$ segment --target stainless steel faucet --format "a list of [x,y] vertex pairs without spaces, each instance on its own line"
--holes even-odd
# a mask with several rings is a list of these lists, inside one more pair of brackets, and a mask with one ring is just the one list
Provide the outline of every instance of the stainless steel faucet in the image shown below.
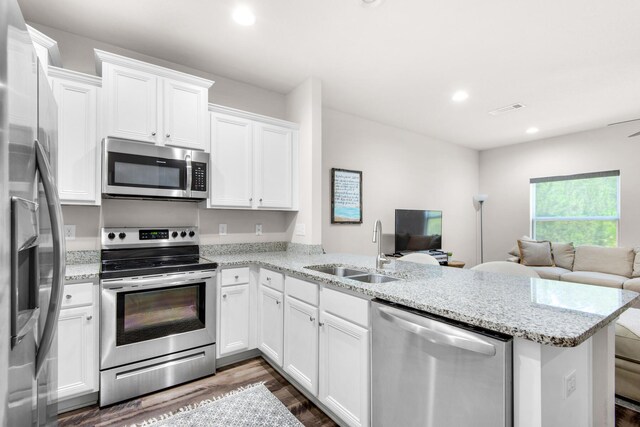
[[391,262],[385,255],[382,251],[382,247],[381,243],[382,237],[382,225],[381,220],[377,219],[375,223],[373,233],[373,242],[378,244],[377,250],[376,265],[376,269],[382,269],[384,265]]

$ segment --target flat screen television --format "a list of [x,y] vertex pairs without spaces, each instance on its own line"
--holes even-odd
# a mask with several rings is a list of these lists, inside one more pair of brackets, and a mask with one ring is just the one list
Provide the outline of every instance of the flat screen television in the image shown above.
[[442,249],[442,211],[430,210],[407,210],[395,209],[395,253],[401,253],[434,250]]

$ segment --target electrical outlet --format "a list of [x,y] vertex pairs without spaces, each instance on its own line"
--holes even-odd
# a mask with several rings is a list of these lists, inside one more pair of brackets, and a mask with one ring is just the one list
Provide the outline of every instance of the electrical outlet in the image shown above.
[[255,231],[256,235],[261,236],[263,233],[262,224],[256,224],[255,229]]
[[67,240],[75,240],[76,230],[76,226],[74,225],[66,225],[64,226],[65,238]]
[[295,234],[299,236],[304,236],[306,233],[306,229],[305,224],[301,223],[297,223],[295,227]]
[[219,235],[227,235],[227,224],[219,224]]
[[564,385],[565,393],[564,395],[565,399],[569,397],[572,393],[576,391],[576,373],[574,370],[564,377]]

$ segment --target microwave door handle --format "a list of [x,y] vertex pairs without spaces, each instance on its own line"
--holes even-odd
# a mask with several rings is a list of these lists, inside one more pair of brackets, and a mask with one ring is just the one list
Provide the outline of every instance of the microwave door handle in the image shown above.
[[65,243],[63,230],[64,226],[61,206],[51,167],[44,149],[37,139],[34,144],[36,155],[36,164],[41,177],[50,218],[53,244],[53,273],[50,297],[46,320],[36,358],[36,377],[44,365],[54,337],[59,315],[62,300],[65,271]]
[[187,155],[185,156],[186,166],[186,172],[187,176],[186,183],[186,194],[184,194],[188,197],[191,197],[192,177],[192,164],[191,155]]

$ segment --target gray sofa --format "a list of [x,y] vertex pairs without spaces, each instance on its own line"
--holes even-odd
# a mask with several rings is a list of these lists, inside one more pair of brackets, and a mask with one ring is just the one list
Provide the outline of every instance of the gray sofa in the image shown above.
[[[551,250],[558,252],[552,255],[552,266],[530,266],[538,273],[541,278],[592,285],[603,286],[630,290],[640,293],[640,248],[609,248],[593,246],[579,246],[572,250],[573,244],[551,243]],[[640,402],[640,302],[636,302],[634,307],[623,313],[616,324],[616,355],[615,360],[616,394]],[[514,256],[508,260],[515,262],[521,262],[519,256]],[[514,248],[509,255],[519,254]]]

